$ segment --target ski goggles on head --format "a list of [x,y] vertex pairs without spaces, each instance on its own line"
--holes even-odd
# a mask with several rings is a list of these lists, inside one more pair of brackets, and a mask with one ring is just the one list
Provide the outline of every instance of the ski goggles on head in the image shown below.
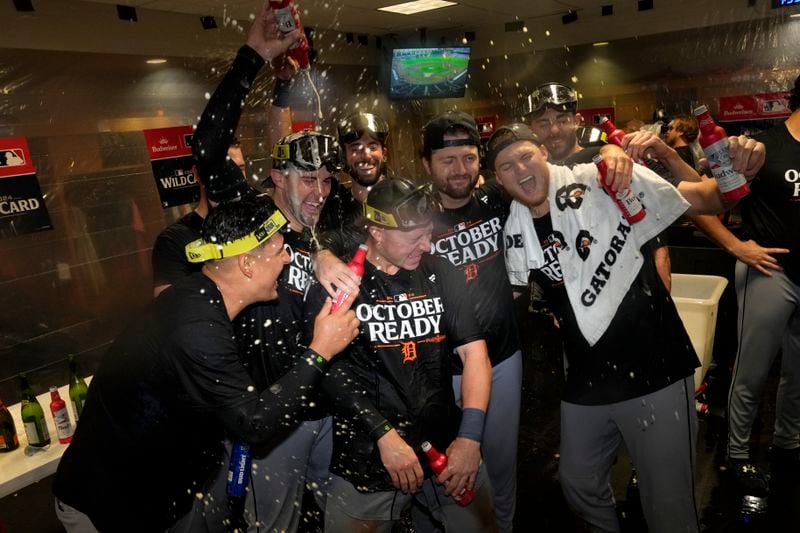
[[202,239],[196,240],[186,245],[185,252],[187,259],[192,263],[199,263],[211,260],[218,260],[246,253],[254,249],[274,235],[286,224],[287,220],[281,211],[276,209],[266,221],[254,231],[238,239],[225,243],[207,242]]
[[378,208],[366,202],[363,204],[364,216],[370,221],[381,226],[398,229],[408,229],[428,224],[432,219],[435,207],[435,201],[431,193],[429,184],[418,187],[398,201],[393,209],[386,211]]
[[575,90],[567,86],[557,83],[549,83],[537,87],[523,102],[523,115],[525,116],[539,112],[547,105],[565,110],[575,111],[577,104],[577,94]]
[[307,131],[290,135],[277,143],[273,148],[272,152],[273,166],[277,168],[285,168],[286,164],[290,163],[301,170],[312,171],[324,167],[330,172],[336,172],[342,169],[338,142],[332,137],[314,132]]

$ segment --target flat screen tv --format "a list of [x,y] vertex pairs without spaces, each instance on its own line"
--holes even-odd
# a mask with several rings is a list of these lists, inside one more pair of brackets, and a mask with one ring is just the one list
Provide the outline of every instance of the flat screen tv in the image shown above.
[[443,48],[423,48],[393,49],[389,88],[389,98],[396,99],[452,98],[464,96],[470,55],[470,47],[457,47]]

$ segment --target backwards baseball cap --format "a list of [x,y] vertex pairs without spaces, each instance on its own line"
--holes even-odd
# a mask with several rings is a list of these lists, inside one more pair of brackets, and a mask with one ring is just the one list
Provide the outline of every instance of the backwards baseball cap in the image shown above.
[[502,126],[496,130],[490,138],[487,144],[487,167],[494,170],[495,157],[506,148],[519,141],[530,141],[538,145],[542,145],[538,137],[527,125],[520,123],[513,123],[511,124]]
[[389,134],[389,125],[383,118],[371,113],[355,113],[340,121],[337,128],[339,141],[342,145],[352,143],[356,141],[366,134],[370,137],[378,141],[381,145],[385,145]]
[[312,131],[305,130],[288,135],[281,139],[273,148],[272,152],[273,168],[286,169],[289,163],[301,170],[312,171],[317,170],[324,166],[330,172],[335,172],[341,170],[341,160],[338,142],[333,137]]
[[431,223],[436,203],[430,192],[430,184],[417,186],[411,181],[405,178],[396,177],[384,180],[372,187],[364,204],[363,212],[369,223],[388,228],[397,229],[411,229]]
[[274,235],[287,224],[287,220],[283,214],[267,196],[240,202],[223,204],[211,210],[203,225],[202,237],[186,245],[185,252],[187,258],[192,264],[213,260],[218,260],[246,253],[254,249]]
[[523,116],[533,115],[537,115],[541,113],[548,107],[561,111],[575,112],[577,108],[577,94],[575,90],[565,85],[559,83],[551,82],[538,86],[523,102],[522,109]]
[[[472,116],[466,113],[458,111],[448,111],[433,118],[423,127],[422,142],[422,153],[425,158],[430,158],[431,153],[435,150],[453,146],[461,146],[468,145],[480,147],[480,135],[476,124]],[[463,132],[468,135],[468,139],[444,140],[445,134]]]

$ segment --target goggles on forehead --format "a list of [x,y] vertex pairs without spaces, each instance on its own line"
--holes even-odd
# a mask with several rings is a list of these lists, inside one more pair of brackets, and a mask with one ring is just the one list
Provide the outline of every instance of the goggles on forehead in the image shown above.
[[341,121],[337,128],[339,139],[342,144],[349,144],[354,142],[361,138],[365,133],[384,145],[389,133],[389,127],[387,122],[378,116],[371,113],[360,113],[351,116]]
[[340,160],[339,145],[333,137],[313,132],[301,132],[284,138],[273,147],[272,153],[273,165],[282,168],[289,162],[301,170],[314,171],[324,166],[329,172],[336,172],[342,169]]
[[288,222],[280,210],[276,210],[259,228],[245,236],[226,243],[206,242],[201,238],[186,245],[185,252],[187,259],[192,263],[198,263],[213,260],[218,260],[242,254],[251,251],[274,235]]
[[575,90],[562,84],[554,83],[550,83],[536,88],[523,102],[523,115],[527,115],[535,113],[541,110],[545,105],[549,105],[566,110],[574,110],[577,103],[577,94]]
[[364,216],[373,223],[384,227],[400,229],[408,229],[427,224],[431,221],[436,203],[430,191],[430,183],[416,188],[398,202],[391,212],[381,210],[364,202],[363,207]]

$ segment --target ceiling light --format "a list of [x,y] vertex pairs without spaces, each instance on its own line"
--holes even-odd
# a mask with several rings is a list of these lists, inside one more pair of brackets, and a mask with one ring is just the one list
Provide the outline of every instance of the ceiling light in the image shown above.
[[163,64],[167,62],[167,59],[160,58],[156,58],[154,59],[150,59],[145,62],[148,64]]
[[401,14],[408,15],[429,11],[458,4],[455,2],[440,0],[417,0],[378,8],[378,10],[383,11]]
[[597,42],[593,43],[593,46],[597,47],[608,46],[610,42],[606,41],[601,41],[603,42]]

